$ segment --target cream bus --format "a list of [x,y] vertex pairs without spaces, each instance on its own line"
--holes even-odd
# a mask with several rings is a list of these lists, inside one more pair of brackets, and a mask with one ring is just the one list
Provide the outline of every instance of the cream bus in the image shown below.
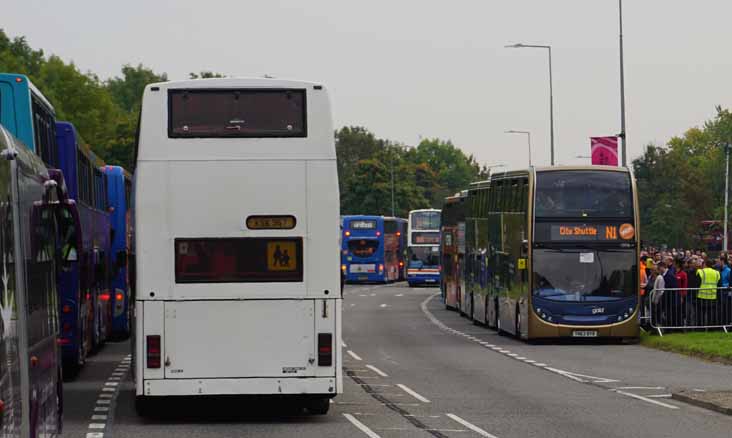
[[266,395],[295,399],[313,414],[326,414],[331,398],[342,392],[341,349],[341,293],[339,267],[339,193],[331,110],[327,89],[319,83],[262,78],[246,79],[226,78],[149,84],[144,91],[134,178],[135,217],[135,338],[134,356],[137,411],[142,415],[153,414],[162,397],[197,396]]

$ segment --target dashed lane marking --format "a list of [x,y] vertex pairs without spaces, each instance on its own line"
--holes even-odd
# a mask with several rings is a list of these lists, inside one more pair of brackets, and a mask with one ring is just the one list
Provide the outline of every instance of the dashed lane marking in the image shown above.
[[382,438],[377,434],[367,426],[361,422],[352,415],[347,413],[343,413],[344,417],[356,427],[369,437],[372,438]]
[[492,438],[497,438],[496,436],[491,434],[477,426],[469,422],[454,414],[448,413],[445,415],[457,422],[478,434],[483,437]]
[[350,350],[348,350],[347,353],[354,359],[358,361],[362,361],[362,358],[352,351]]
[[396,386],[398,387],[419,401],[420,401],[424,403],[430,403],[430,400],[424,397],[418,393],[411,389],[405,385],[401,384],[397,384]]
[[382,377],[388,377],[388,375],[387,374],[376,367],[371,365],[366,365],[366,368],[368,368],[373,371],[377,374]]

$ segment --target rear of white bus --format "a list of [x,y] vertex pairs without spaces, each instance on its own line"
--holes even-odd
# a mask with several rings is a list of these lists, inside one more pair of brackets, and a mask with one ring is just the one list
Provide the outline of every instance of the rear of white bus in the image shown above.
[[326,413],[331,398],[342,391],[341,350],[341,296],[339,266],[339,199],[335,150],[329,98],[324,86],[314,83],[265,79],[215,79],[152,84],[144,91],[135,177],[136,309],[135,375],[138,411],[143,415],[155,409],[153,402],[164,397],[195,396],[267,395],[298,399],[312,413]]

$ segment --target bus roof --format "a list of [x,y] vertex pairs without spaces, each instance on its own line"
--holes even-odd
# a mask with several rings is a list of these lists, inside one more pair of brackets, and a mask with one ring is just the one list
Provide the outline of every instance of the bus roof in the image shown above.
[[469,189],[478,189],[485,188],[490,186],[491,181],[528,176],[532,170],[538,173],[557,171],[608,171],[629,173],[630,169],[626,167],[595,165],[568,165],[566,166],[534,167],[526,169],[513,170],[502,172],[498,172],[490,175],[489,179],[474,182],[470,184]]
[[51,112],[55,114],[55,109],[51,103],[47,99],[35,86],[32,82],[27,76],[23,74],[9,73],[0,73],[0,81],[7,81],[12,83],[17,84],[25,83],[31,91]]
[[[326,87],[320,83],[304,81],[267,78],[214,78],[179,81],[163,82],[148,85],[144,90],[137,156],[138,161],[168,161],[172,160],[217,161],[246,160],[299,160],[304,159],[335,160],[334,139],[329,97]],[[169,131],[169,92],[176,90],[241,90],[252,89],[273,90],[305,90],[305,114],[306,132],[305,136],[281,137],[262,136],[244,137],[219,137],[213,138],[179,137],[171,138]]]

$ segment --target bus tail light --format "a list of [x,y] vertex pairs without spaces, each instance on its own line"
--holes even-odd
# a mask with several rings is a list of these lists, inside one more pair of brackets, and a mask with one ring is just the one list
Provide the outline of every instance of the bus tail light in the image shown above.
[[147,354],[146,358],[147,362],[147,368],[154,368],[159,369],[161,366],[161,339],[160,335],[150,335],[146,337],[146,342]]
[[332,342],[332,334],[328,333],[318,333],[318,366],[332,366],[332,355],[333,351]]
[[344,263],[342,266],[341,264],[341,269],[344,273],[346,271],[347,267]]
[[99,295],[99,299],[102,301],[109,301],[111,297],[109,293],[103,293]]
[[344,234],[345,234],[346,237],[348,237],[352,234],[351,233],[349,230],[346,230]]
[[404,262],[402,261],[399,262],[399,267],[402,268],[400,267],[404,267]]
[[66,314],[72,312],[72,308],[71,306],[67,304],[68,305],[64,305],[62,309],[62,312]]
[[384,265],[383,264],[379,264],[379,272],[383,272],[384,268]]
[[116,300],[117,302],[121,302],[123,300],[124,296],[122,293],[117,293],[116,296]]

